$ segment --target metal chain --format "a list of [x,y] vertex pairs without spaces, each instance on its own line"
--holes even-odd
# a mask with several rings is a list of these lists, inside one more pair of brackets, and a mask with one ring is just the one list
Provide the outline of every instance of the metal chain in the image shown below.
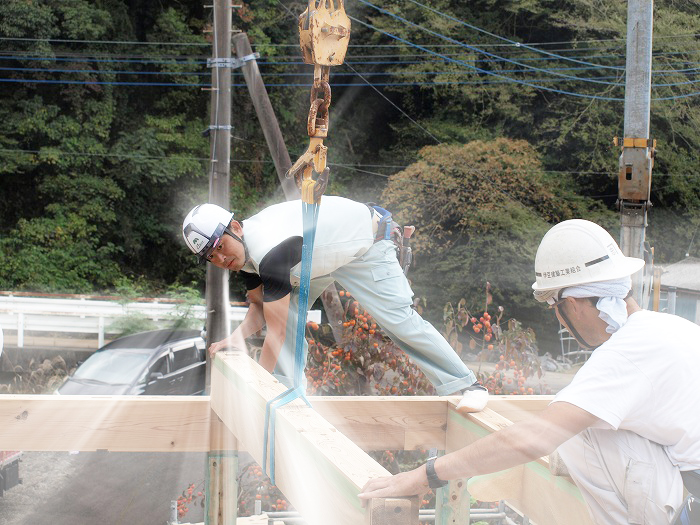
[[[286,173],[287,178],[293,177],[301,190],[303,202],[318,204],[327,185],[329,173],[327,165],[327,147],[322,143],[328,133],[330,121],[331,88],[329,81],[330,66],[343,64],[350,33],[350,21],[345,13],[343,0],[339,0],[337,9],[334,0],[309,0],[307,9],[299,18],[300,42],[304,63],[314,64],[314,80],[310,94],[310,106],[307,118],[307,133],[310,138],[309,147]],[[313,179],[314,172],[318,178]]]

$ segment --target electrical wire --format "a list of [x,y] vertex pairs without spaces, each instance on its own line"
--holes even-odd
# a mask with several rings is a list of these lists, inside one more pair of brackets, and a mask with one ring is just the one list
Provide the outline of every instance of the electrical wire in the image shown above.
[[552,88],[517,79],[512,79],[498,73],[482,69],[471,65],[463,61],[450,58],[419,45],[408,41],[402,38],[380,29],[372,25],[351,16],[352,20],[396,40],[409,44],[428,53],[445,59],[451,62],[463,65],[478,72],[491,76],[496,76],[514,83],[555,93],[569,95],[581,98],[610,101],[624,101],[624,98],[614,97],[606,97],[598,95],[591,95]]
[[[450,62],[460,64],[486,75],[499,77],[510,82],[538,89],[555,93],[589,99],[610,101],[623,102],[625,98],[594,95],[560,89],[552,88],[531,82],[507,77],[499,73],[472,66],[463,61],[450,58],[436,52],[380,29],[370,24],[351,16],[352,20],[398,41],[406,43],[432,55],[444,58]],[[682,99],[700,95],[700,91],[686,94],[663,97],[655,97],[650,100],[654,101],[665,101]],[[359,0],[364,3],[367,0]],[[625,86],[622,83],[620,87]]]
[[397,109],[407,118],[415,125],[434,140],[437,144],[441,144],[441,141],[438,139],[424,127],[417,122],[397,105],[387,97],[371,83],[367,79],[352,68],[352,66],[348,66],[354,73],[368,85],[374,89],[378,93],[388,102],[395,108]]
[[[80,70],[47,68],[20,68],[0,67],[0,71],[10,71],[36,73],[56,73],[102,75],[127,74],[137,76],[141,75],[148,76],[156,75],[171,76],[197,76],[201,77],[208,76],[210,73],[202,72],[142,71],[79,69]],[[449,75],[471,75],[472,73],[464,71],[408,71],[358,72],[348,65],[352,72],[334,72],[333,77],[356,76],[377,76],[432,75],[436,76]],[[292,73],[264,73],[265,78],[294,77],[313,77],[311,72],[294,72]],[[113,85],[124,85],[195,86],[200,84],[166,83],[138,83],[114,82]],[[700,79],[669,83],[652,83],[651,87],[670,87],[700,83]],[[413,83],[410,85],[441,85],[445,83],[425,82],[423,83]],[[480,81],[476,82],[463,82],[464,85],[473,85],[490,83],[487,81]],[[700,67],[693,70],[687,70],[685,74],[700,74]],[[669,75],[676,71],[661,71],[652,73],[652,75],[664,74]],[[526,70],[506,70],[510,73],[518,73],[527,72]],[[530,79],[536,82],[548,82],[552,79]],[[63,83],[63,80],[55,80],[47,83]],[[402,85],[398,83],[384,83],[381,85]],[[21,81],[17,79],[8,79],[8,81]],[[586,68],[564,68],[568,69],[588,69]],[[597,77],[602,79],[617,77]],[[494,83],[507,83],[504,81],[498,81]],[[280,84],[268,84],[272,87]],[[97,82],[84,81],[89,84]],[[26,79],[29,83],[34,79]]]
[[[212,45],[208,43],[192,42],[153,42],[131,41],[89,40],[58,39],[42,38],[14,37],[0,37],[0,41],[54,42],[61,43],[115,44],[126,45],[161,45],[184,46],[209,46]],[[546,45],[577,44],[581,43],[598,42],[617,42],[624,41],[624,37],[614,39],[593,39],[562,41],[541,42],[528,44],[533,46]],[[700,33],[691,33],[687,34],[659,36],[655,36],[655,40],[664,39],[697,38]],[[401,44],[349,44],[349,47],[366,47],[370,48],[401,47]],[[283,43],[265,43],[264,45],[270,47],[298,47],[298,43],[291,43],[287,44]],[[493,47],[507,46],[510,44],[488,44]],[[454,46],[454,44],[442,44],[441,47],[449,47]],[[291,15],[297,17],[292,12],[288,10]],[[419,5],[418,2],[413,2]]]
[[[474,46],[462,43],[465,49],[475,52],[500,60],[529,69],[543,73],[547,73],[571,80],[582,81],[618,87],[623,87],[625,82],[621,81],[615,82],[601,81],[594,79],[586,79],[566,74],[553,72],[499,56]],[[460,43],[458,41],[440,33],[433,31],[382,8],[366,0],[357,0],[360,2],[409,26],[419,29],[439,38],[455,43]],[[624,72],[624,67],[612,68]]]
[[560,60],[569,61],[586,65],[591,65],[605,69],[612,69],[620,71],[626,70],[623,66],[608,66],[574,59],[536,48],[530,45],[514,41],[465,22],[433,8],[421,3],[416,0],[408,0],[412,3],[448,19],[458,23],[468,28],[506,42],[511,45],[549,56]]
[[[144,155],[125,154],[68,152],[51,149],[46,151],[38,150],[0,148],[0,154],[30,154],[34,155],[47,154],[53,155],[116,158],[134,160],[184,160],[209,161],[210,157],[196,157]],[[374,171],[364,170],[360,168],[378,168],[402,170],[408,168],[411,164],[399,165],[328,163],[334,167],[348,169],[381,176],[385,178],[393,176],[390,174],[384,174]],[[529,174],[545,173],[552,174],[591,175],[599,176],[612,175],[613,171],[573,170],[523,169],[513,169],[509,171],[516,173]],[[670,173],[655,172],[654,177],[700,178],[700,171],[696,172]],[[253,159],[231,159],[231,163],[252,164],[274,164],[273,160]],[[250,142],[252,141],[238,137],[231,137]],[[467,170],[475,171],[474,167]],[[262,147],[261,143],[254,143]]]
[[[92,54],[71,55],[61,54],[49,56],[24,55],[15,53],[8,55],[3,55],[0,51],[0,60],[51,61],[100,63],[132,63],[176,65],[207,64],[206,58],[201,56],[191,57],[176,56],[172,57],[136,57],[108,58],[97,58]],[[419,54],[383,55],[367,55],[368,58],[388,58],[399,59],[382,61],[372,60],[357,60],[361,56],[355,55],[348,62],[356,65],[365,64],[389,64],[398,62],[405,63],[416,63],[449,62],[449,59],[426,59],[418,61],[409,61],[404,59],[425,57],[425,53]],[[268,59],[259,60],[257,64],[266,65],[303,65],[304,63],[299,55],[286,57],[293,61],[283,61],[284,56],[273,56],[274,60]],[[682,52],[658,52],[652,55],[657,58],[680,55],[684,56],[699,52],[700,50],[691,50]],[[464,60],[471,63],[491,63],[508,62],[507,58],[496,58]],[[522,57],[518,60],[531,62],[540,61],[554,61],[553,57]],[[624,53],[615,55],[595,55],[585,57],[590,59],[599,58],[610,58],[625,59]],[[698,66],[699,62],[690,62],[686,60],[680,60],[679,63]],[[440,56],[464,56],[464,53],[456,53],[448,54],[444,53]],[[685,72],[681,69],[672,71]]]

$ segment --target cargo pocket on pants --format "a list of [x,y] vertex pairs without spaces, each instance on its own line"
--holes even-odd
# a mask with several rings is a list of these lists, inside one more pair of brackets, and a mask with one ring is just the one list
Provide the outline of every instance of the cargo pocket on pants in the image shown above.
[[398,307],[408,306],[412,304],[413,293],[407,280],[402,270],[396,261],[390,264],[382,264],[371,269],[372,276],[374,283],[374,291],[388,303],[393,306]]
[[624,499],[627,506],[629,524],[638,525],[645,525],[645,512],[654,479],[655,468],[653,464],[630,459],[626,469],[624,489]]

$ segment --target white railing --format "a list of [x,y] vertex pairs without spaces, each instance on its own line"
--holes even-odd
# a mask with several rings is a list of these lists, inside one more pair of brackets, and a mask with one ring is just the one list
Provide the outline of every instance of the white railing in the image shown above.
[[[184,302],[170,299],[142,299],[126,303],[115,297],[63,296],[37,295],[29,296],[0,291],[0,327],[4,330],[17,332],[17,347],[23,347],[25,332],[49,332],[83,334],[98,334],[98,348],[105,343],[105,333],[109,334],[111,325],[118,319],[127,315],[139,314],[149,320],[158,328],[168,328],[178,317],[179,309],[184,307]],[[239,304],[230,305],[229,316],[232,329],[244,319],[248,307]],[[188,318],[201,319],[204,327],[207,309],[202,304],[189,307]],[[308,313],[309,321],[321,322],[321,312],[316,309]]]

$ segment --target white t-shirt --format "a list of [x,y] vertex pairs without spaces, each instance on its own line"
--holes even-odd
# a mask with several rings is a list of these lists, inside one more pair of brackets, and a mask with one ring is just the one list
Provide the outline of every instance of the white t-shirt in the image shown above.
[[642,310],[631,315],[625,325],[593,352],[589,359],[576,374],[572,382],[555,396],[554,402],[566,401],[602,419],[602,428],[625,429],[667,447],[670,459],[683,470],[700,469],[700,326],[674,315]]
[[[367,205],[341,197],[331,196],[322,196],[314,242],[312,273],[312,278],[325,275],[361,256],[371,247],[374,241],[371,215]],[[244,236],[249,252],[250,260],[243,270],[259,274],[261,262],[270,251],[291,237],[303,237],[303,223],[302,204],[299,199],[269,206],[257,214],[243,221]],[[292,271],[292,278],[298,278],[300,271],[300,263]]]

